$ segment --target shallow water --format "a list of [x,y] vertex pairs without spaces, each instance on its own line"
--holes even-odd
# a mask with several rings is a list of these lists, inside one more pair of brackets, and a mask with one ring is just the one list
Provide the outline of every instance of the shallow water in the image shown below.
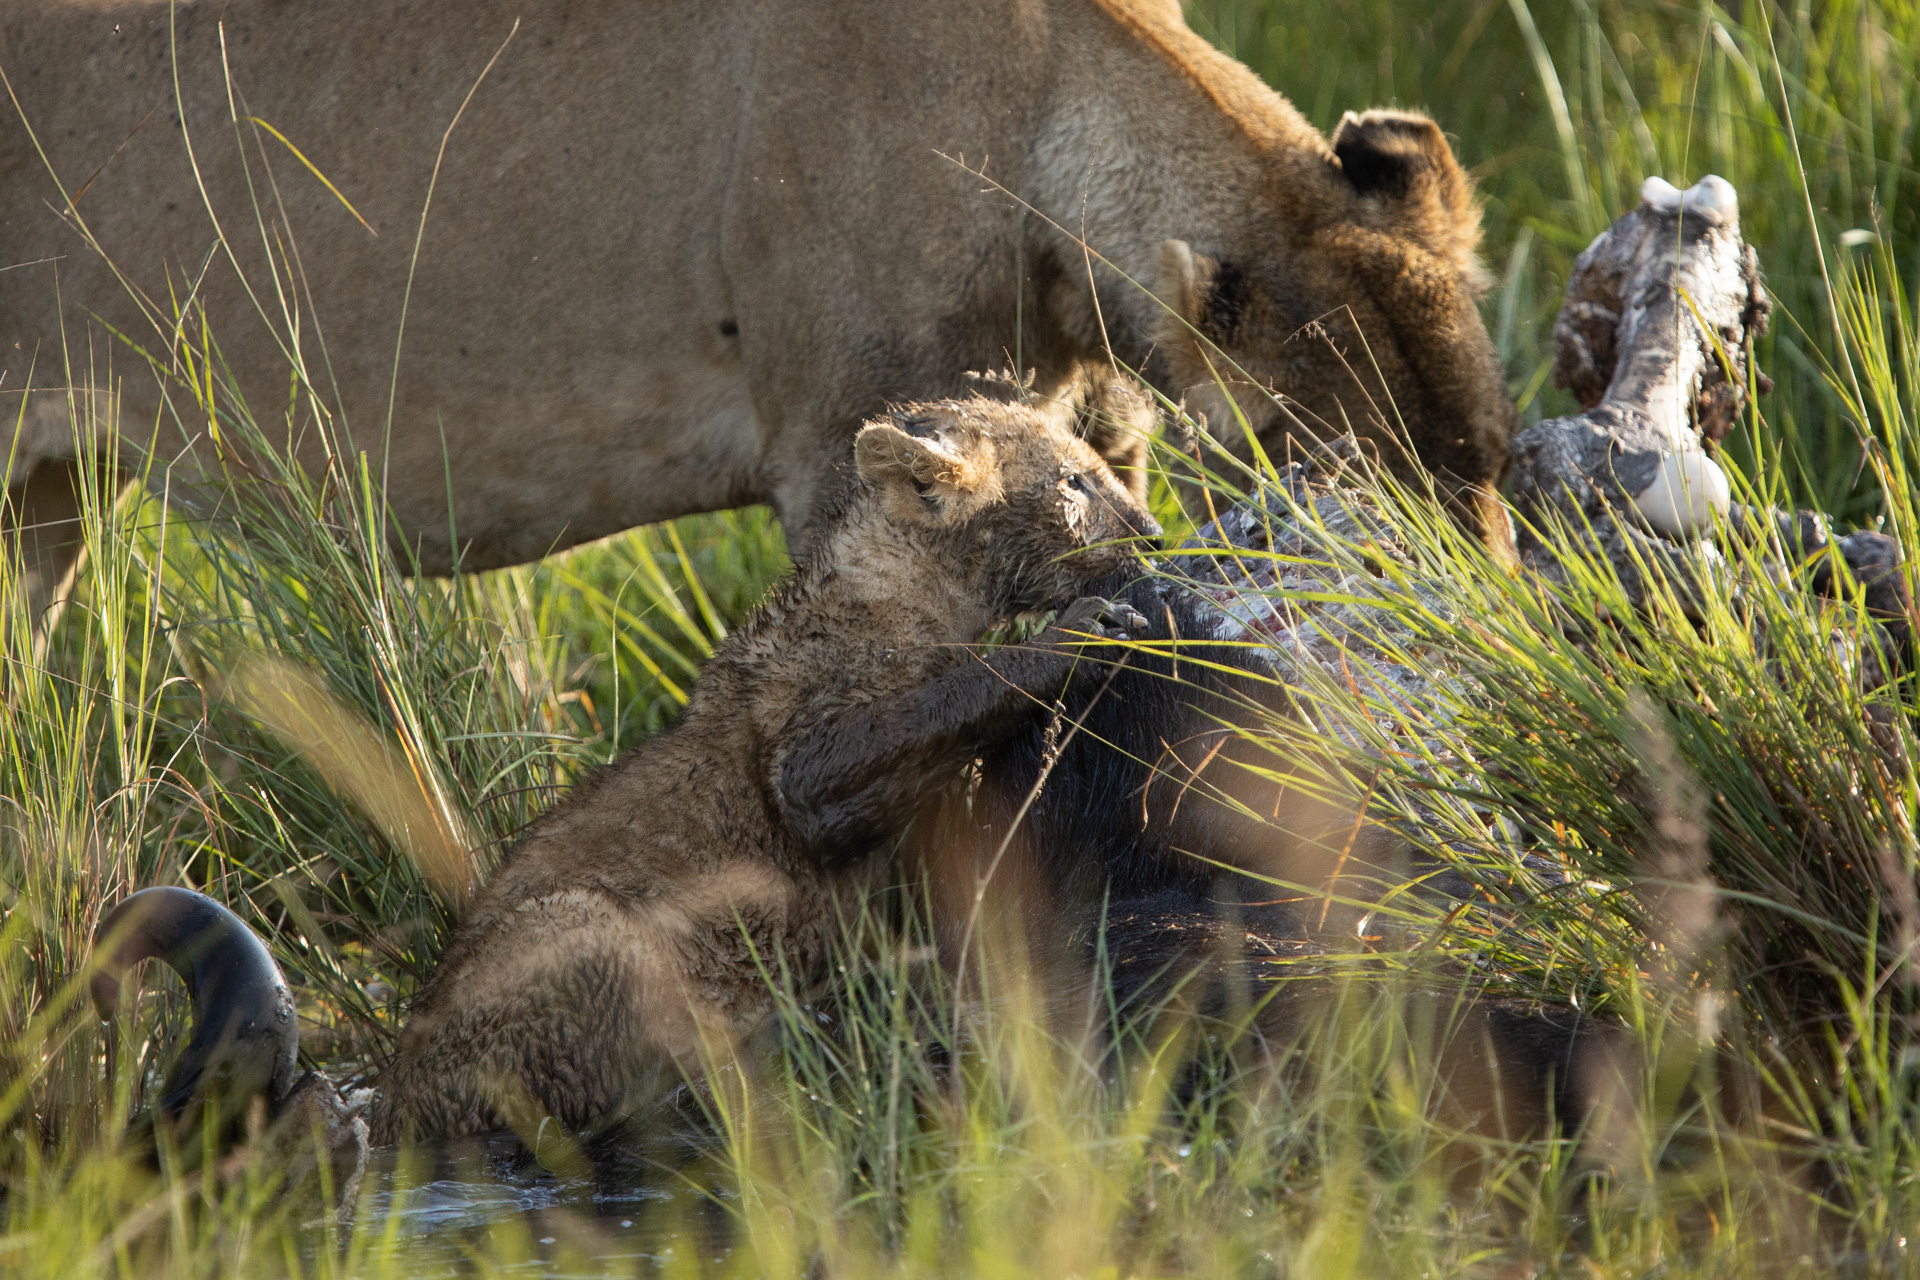
[[501,1134],[422,1152],[375,1151],[353,1224],[358,1233],[396,1236],[406,1275],[424,1278],[472,1274],[475,1255],[503,1265],[514,1274],[561,1277],[654,1271],[693,1252],[709,1263],[723,1261],[731,1254],[730,1190],[714,1183],[710,1168],[682,1143],[661,1143],[594,1153],[593,1173],[565,1178],[535,1163],[511,1134]]

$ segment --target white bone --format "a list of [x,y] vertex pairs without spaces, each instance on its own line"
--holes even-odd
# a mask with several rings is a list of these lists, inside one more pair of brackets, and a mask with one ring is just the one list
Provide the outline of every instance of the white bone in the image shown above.
[[1642,205],[1658,213],[1673,214],[1684,210],[1696,213],[1712,224],[1728,227],[1736,226],[1738,219],[1738,195],[1734,187],[1722,177],[1709,174],[1683,192],[1659,176],[1647,177],[1641,188]]
[[1684,193],[1683,202],[1685,208],[1698,213],[1714,224],[1729,228],[1738,226],[1738,195],[1734,187],[1723,178],[1710,174],[1701,179]]
[[1653,481],[1634,501],[1641,515],[1658,531],[1670,537],[1683,538],[1708,525],[1716,512],[1725,516],[1730,504],[1730,485],[1724,473],[1712,459],[1697,450],[1683,450],[1664,454]]
[[1646,178],[1641,189],[1641,200],[1644,205],[1658,212],[1667,213],[1677,212],[1682,208],[1684,197],[1682,192],[1663,178],[1656,175]]

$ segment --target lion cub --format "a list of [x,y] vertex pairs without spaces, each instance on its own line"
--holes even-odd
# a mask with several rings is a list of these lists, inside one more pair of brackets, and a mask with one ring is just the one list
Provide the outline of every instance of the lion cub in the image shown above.
[[[923,798],[1065,684],[1083,642],[1138,617],[1080,590],[1135,563],[1131,540],[1160,530],[1063,416],[977,399],[914,405],[865,426],[855,441],[856,482],[806,562],[711,659],[679,724],[588,780],[530,829],[474,903],[414,1007],[373,1117],[376,1141],[450,1136],[550,1117],[581,1131],[633,1112],[695,1064],[702,1039],[738,1040],[771,1008],[761,965],[808,973],[822,964],[838,891],[857,887]],[[1011,613],[1075,600],[1036,640],[979,656],[969,642]]]

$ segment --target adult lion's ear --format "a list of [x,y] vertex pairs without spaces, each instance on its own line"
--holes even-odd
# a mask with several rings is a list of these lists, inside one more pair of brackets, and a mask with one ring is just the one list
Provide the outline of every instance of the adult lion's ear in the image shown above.
[[1153,293],[1172,313],[1172,317],[1185,324],[1197,327],[1200,321],[1203,301],[1204,275],[1210,278],[1215,264],[1194,254],[1187,242],[1170,238],[1162,243],[1157,257]]
[[1417,189],[1457,174],[1465,180],[1439,127],[1430,119],[1413,113],[1373,109],[1363,114],[1346,112],[1333,134],[1332,147],[1347,179],[1359,194],[1405,199]]
[[956,506],[970,511],[998,496],[999,488],[992,462],[990,441],[976,440],[972,449],[961,449],[942,432],[915,434],[889,421],[877,421],[864,426],[855,438],[855,460],[858,476],[887,501],[891,510],[902,516],[924,516],[939,510],[953,511]]
[[1344,178],[1368,206],[1381,228],[1412,237],[1429,251],[1454,263],[1476,287],[1485,285],[1485,272],[1476,255],[1481,233],[1480,214],[1471,182],[1435,121],[1416,113],[1378,109],[1359,114],[1346,112],[1333,134],[1332,147]]

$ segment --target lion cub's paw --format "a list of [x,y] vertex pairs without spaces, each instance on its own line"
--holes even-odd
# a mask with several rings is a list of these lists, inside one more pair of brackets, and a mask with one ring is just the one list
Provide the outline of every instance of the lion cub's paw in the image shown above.
[[1122,641],[1129,639],[1130,633],[1144,631],[1149,625],[1148,620],[1134,608],[1123,601],[1115,601],[1100,597],[1088,596],[1077,599],[1063,611],[1049,629],[1054,643],[1077,644],[1089,638]]

